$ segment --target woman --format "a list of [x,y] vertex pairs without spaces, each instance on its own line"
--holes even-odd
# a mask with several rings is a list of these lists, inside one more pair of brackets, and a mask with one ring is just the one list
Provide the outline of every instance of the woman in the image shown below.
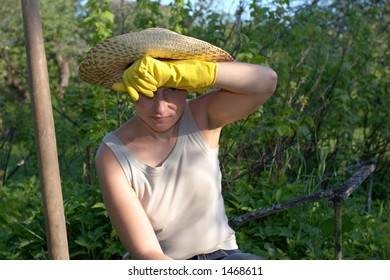
[[[134,101],[136,114],[124,124],[104,138],[96,156],[96,168],[105,204],[112,223],[126,249],[136,259],[259,259],[258,257],[240,252],[236,243],[234,231],[229,227],[221,193],[221,176],[218,159],[218,145],[222,128],[252,113],[272,95],[276,87],[277,77],[276,73],[267,67],[231,61],[231,57],[216,47],[210,46],[212,50],[227,55],[217,63],[215,58],[207,58],[203,61],[189,51],[185,59],[173,60],[178,52],[168,49],[173,45],[172,38],[168,38],[166,51],[160,49],[165,41],[156,40],[150,33],[158,53],[152,56],[160,58],[165,51],[164,60],[152,58],[149,54],[132,61],[132,65],[120,73],[121,79],[117,77],[106,82],[96,79],[103,85],[111,84],[113,89],[128,92]],[[187,100],[187,90],[202,92],[212,85],[218,89],[191,100]],[[80,74],[84,80],[95,82],[85,77],[90,70],[90,62],[84,60],[80,68]],[[164,36],[174,32],[158,29],[148,29]],[[175,33],[179,42],[189,38]],[[195,44],[209,45],[205,42],[197,40]],[[204,48],[191,47],[206,52]],[[182,50],[183,46],[179,44],[178,50]]]

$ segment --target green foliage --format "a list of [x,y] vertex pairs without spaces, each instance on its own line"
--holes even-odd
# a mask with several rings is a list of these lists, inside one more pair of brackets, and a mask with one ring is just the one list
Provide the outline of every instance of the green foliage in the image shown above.
[[[270,216],[260,220],[251,221],[237,228],[237,240],[241,248],[245,251],[260,255],[266,259],[334,259],[334,210],[328,206],[327,200],[311,203],[276,214]],[[364,212],[365,198],[361,191],[358,196],[350,198],[343,204],[342,229],[342,235],[343,258],[356,260],[363,259],[387,259],[390,252],[390,246],[386,233],[389,228],[389,216],[390,206],[388,202],[374,201],[370,215]],[[259,188],[248,185],[242,179],[242,183],[237,185],[235,189],[231,189],[225,196],[227,213],[230,217],[269,206],[275,203],[283,202],[306,195],[317,189],[317,187],[309,184],[308,180],[300,181],[273,186]],[[312,184],[319,184],[313,180]]]
[[[370,215],[364,212],[365,196],[365,182],[343,205],[343,256],[347,259],[390,259],[390,245],[388,234],[390,230],[389,150],[390,128],[388,88],[390,82],[388,38],[389,8],[385,1],[313,1],[309,4],[304,1],[274,0],[267,5],[261,0],[241,1],[232,15],[215,9],[215,1],[173,1],[167,6],[161,6],[159,1],[144,0],[135,2],[101,1],[57,1],[40,1],[51,87],[70,253],[71,259],[118,259],[125,252],[112,228],[103,205],[94,170],[94,154],[103,136],[131,117],[133,111],[129,97],[80,82],[77,73],[77,63],[87,46],[117,34],[156,26],[164,27],[205,40],[229,51],[237,60],[269,66],[278,73],[278,87],[273,97],[255,113],[223,129],[220,147],[220,159],[226,208],[229,217],[266,207],[337,185],[352,175],[344,167],[376,157],[378,162],[374,175],[373,197]],[[0,182],[0,259],[47,259],[47,252],[39,186],[33,127],[28,90],[20,1],[6,0],[0,8]],[[333,239],[334,213],[325,201],[308,204],[258,220],[249,222],[236,229],[238,242],[242,249],[270,259],[334,259]],[[65,70],[69,70],[68,84],[63,82]],[[13,130],[12,142],[5,136]]]
[[157,27],[158,23],[158,19],[161,18],[160,6],[159,1],[143,0],[137,0],[137,13],[134,20],[134,23],[137,28],[143,29],[151,27]]
[[191,6],[191,5],[190,1],[179,0],[175,0],[170,3],[170,8],[169,29],[176,32],[180,34],[185,34],[188,32],[186,27],[188,18],[190,18]]
[[[41,197],[39,189],[39,184],[36,177],[32,177],[29,181],[21,182],[0,188],[0,259],[47,259],[48,255],[45,235],[44,214],[41,205]],[[64,206],[70,254],[71,259],[120,259],[124,252],[118,238],[109,221],[107,213],[102,203],[99,189],[72,182],[63,182]]]
[[88,14],[85,18],[83,22],[87,28],[90,27],[94,27],[94,32],[90,32],[91,45],[93,45],[100,41],[107,39],[112,36],[112,31],[114,20],[114,15],[109,7],[111,0],[98,1],[90,0],[86,2],[85,8]]
[[0,259],[38,259],[46,257],[45,230],[41,207],[41,197],[39,192],[36,188],[37,178],[33,177],[23,183],[18,183],[9,188],[0,188],[0,230]]
[[76,185],[72,183],[66,183],[65,186],[64,196],[65,204],[64,203],[67,231],[69,238],[69,250],[71,259],[121,259],[124,251],[120,244],[119,238],[113,229],[109,220],[108,215],[102,202],[100,192],[97,187],[87,187],[84,185]]

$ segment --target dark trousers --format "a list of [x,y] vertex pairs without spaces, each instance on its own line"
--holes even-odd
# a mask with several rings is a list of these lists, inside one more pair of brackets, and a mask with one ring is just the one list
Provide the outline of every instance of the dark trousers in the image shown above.
[[217,251],[210,253],[206,254],[202,254],[196,255],[188,259],[189,260],[262,260],[262,258],[258,256],[252,254],[246,253],[244,253],[239,250],[217,250]]

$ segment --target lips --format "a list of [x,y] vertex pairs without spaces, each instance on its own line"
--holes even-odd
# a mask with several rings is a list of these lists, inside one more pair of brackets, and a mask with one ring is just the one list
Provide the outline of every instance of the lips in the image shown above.
[[166,119],[169,117],[163,116],[153,116],[152,118],[157,121],[161,121]]

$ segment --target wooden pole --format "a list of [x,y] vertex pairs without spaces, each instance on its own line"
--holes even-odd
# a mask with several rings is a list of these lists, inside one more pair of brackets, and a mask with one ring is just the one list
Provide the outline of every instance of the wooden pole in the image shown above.
[[61,187],[53,116],[46,59],[41,21],[38,0],[22,0],[22,9],[27,59],[29,82],[32,110],[35,127],[35,133],[38,155],[40,177],[42,192],[45,221],[46,233],[49,255],[49,259],[69,259],[68,245]]
[[334,244],[335,252],[335,259],[338,260],[342,260],[342,209],[342,204],[343,200],[336,196],[333,199],[334,210],[335,220],[334,236],[335,238]]

